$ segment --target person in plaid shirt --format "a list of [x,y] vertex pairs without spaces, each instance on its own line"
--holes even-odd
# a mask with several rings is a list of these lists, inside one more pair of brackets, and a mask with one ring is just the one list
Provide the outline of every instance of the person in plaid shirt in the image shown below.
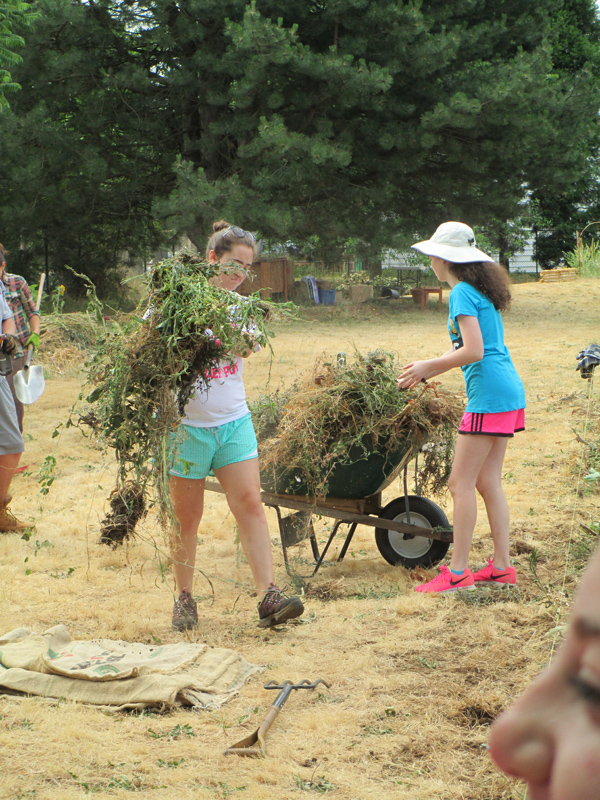
[[21,276],[7,273],[5,258],[7,253],[2,244],[0,244],[0,280],[4,283],[6,299],[12,312],[17,332],[16,337],[17,349],[13,359],[13,373],[7,377],[14,399],[20,432],[23,433],[24,406],[16,396],[14,389],[13,375],[24,367],[27,347],[31,344],[36,351],[39,345],[40,337],[40,318],[39,313],[35,308],[35,303],[26,280]]
[[[8,383],[4,375],[0,375],[0,533],[15,532],[21,532],[31,526],[18,520],[11,512],[8,507],[12,497],[10,493],[10,485],[24,448],[23,438],[18,428],[16,412]],[[4,285],[0,280],[0,351],[4,354],[12,356],[16,349],[16,328],[11,311],[6,301]]]

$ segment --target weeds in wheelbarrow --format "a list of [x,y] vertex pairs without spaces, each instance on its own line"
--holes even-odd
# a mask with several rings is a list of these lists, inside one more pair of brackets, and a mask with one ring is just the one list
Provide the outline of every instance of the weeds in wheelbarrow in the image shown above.
[[266,473],[283,468],[296,471],[295,479],[304,490],[290,493],[324,496],[328,494],[332,472],[338,465],[365,461],[374,451],[387,454],[397,470],[399,463],[407,463],[418,453],[421,464],[418,476],[419,490],[437,494],[444,488],[450,472],[457,424],[462,412],[462,405],[455,397],[443,391],[438,383],[420,384],[416,389],[399,391],[396,382],[401,367],[391,353],[376,351],[367,355],[356,353],[354,359],[320,357],[312,372],[289,387],[260,398],[251,406],[258,438],[261,469]]

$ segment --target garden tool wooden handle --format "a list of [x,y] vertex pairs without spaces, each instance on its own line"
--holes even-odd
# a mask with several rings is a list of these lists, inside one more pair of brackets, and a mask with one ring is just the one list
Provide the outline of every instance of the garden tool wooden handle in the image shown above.
[[41,276],[38,291],[35,309],[38,313],[39,311],[43,292],[44,282],[45,284],[46,273],[44,272]]
[[[42,273],[39,284],[36,303],[35,307],[35,311],[39,313],[41,301],[46,274]],[[30,367],[33,355],[35,349],[33,344],[29,344],[27,348],[27,353],[26,358],[23,369],[27,371]]]
[[278,715],[281,707],[277,705],[272,705],[269,709],[265,717],[258,728],[257,735],[259,746],[264,755],[266,755],[265,737],[269,729]]

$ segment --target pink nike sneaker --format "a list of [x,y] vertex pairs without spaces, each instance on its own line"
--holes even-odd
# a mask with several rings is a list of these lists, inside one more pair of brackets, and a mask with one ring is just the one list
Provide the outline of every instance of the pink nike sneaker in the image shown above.
[[474,583],[484,583],[500,585],[516,585],[516,572],[514,568],[510,566],[504,569],[499,569],[494,566],[493,559],[488,557],[488,565],[473,574]]
[[454,575],[446,565],[438,567],[440,574],[428,582],[415,586],[415,591],[427,593],[443,593],[454,592],[464,590],[474,590],[474,576],[468,568],[464,571],[462,575]]

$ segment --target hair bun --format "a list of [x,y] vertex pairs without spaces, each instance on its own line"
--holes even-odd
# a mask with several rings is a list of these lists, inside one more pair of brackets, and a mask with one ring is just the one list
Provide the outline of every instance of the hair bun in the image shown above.
[[227,228],[231,227],[229,222],[225,220],[220,220],[213,223],[213,232],[216,233]]

